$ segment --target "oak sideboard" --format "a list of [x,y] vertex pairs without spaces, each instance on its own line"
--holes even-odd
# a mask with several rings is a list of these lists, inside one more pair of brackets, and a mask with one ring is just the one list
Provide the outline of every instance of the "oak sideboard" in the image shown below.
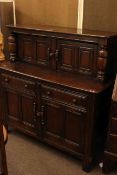
[[51,145],[76,157],[82,160],[82,166],[84,171],[90,171],[93,164],[102,152],[103,152],[109,116],[110,103],[115,75],[115,69],[117,53],[116,54],[117,42],[117,38],[116,34],[108,32],[103,32],[87,30],[82,31],[77,29],[48,26],[14,26],[8,26],[10,34],[8,38],[9,54],[9,58],[0,63],[0,93],[1,97],[0,101],[1,105],[1,116],[4,123],[15,128],[20,131],[37,139],[44,143]]

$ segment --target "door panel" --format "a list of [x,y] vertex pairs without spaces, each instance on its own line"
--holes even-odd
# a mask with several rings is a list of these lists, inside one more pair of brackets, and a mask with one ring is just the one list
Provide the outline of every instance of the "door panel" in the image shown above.
[[85,133],[84,128],[84,121],[85,119],[82,113],[78,112],[75,112],[75,110],[71,110],[70,108],[67,109],[66,107],[66,111],[65,115],[66,113],[65,117],[66,115],[65,126],[65,141],[66,141],[68,145],[66,146],[71,147],[71,145],[73,145],[79,148],[77,149],[81,152],[83,152],[83,145],[84,131]]
[[17,49],[21,51],[18,53],[18,56],[21,60],[32,63],[35,63],[36,59],[34,54],[35,52],[35,42],[33,38],[29,38],[28,35],[20,35],[18,39],[18,46],[21,48]]
[[52,49],[51,47],[52,43],[51,38],[43,36],[38,36],[38,38],[33,36],[31,38],[27,35],[22,35],[20,36],[19,34],[18,38],[19,36],[18,42],[18,46],[21,48],[17,50],[20,50],[19,54],[18,52],[18,57],[22,60],[28,62],[41,65],[46,66],[47,66],[47,67],[51,65],[51,55]]
[[51,49],[52,51],[51,46],[52,48],[51,43],[51,38],[43,37],[38,37],[40,38],[36,39],[36,55],[37,63],[41,65],[48,66],[46,67],[50,66],[51,62],[50,55]]
[[79,52],[79,62],[78,66],[79,72],[88,74],[92,74],[92,70],[95,68],[93,68],[94,66],[94,60],[95,62],[94,57],[94,49],[92,48],[84,47],[80,47]]
[[[27,84],[27,83],[28,79],[26,82],[25,79],[21,79],[19,82],[16,77],[16,82],[14,77],[10,77],[15,81],[11,81],[12,83],[7,84],[3,82],[2,87],[3,109],[3,113],[6,124],[12,125],[12,126],[30,134],[35,136],[38,134],[39,128],[37,127],[38,123],[36,113],[37,107],[38,109],[39,104],[37,104],[37,99],[36,92],[37,94],[35,82],[31,81],[30,80],[30,84]],[[23,81],[23,85],[27,85],[26,87],[24,86],[22,88],[22,83]],[[16,84],[18,86],[12,86]],[[34,85],[35,86],[30,86],[30,85]],[[18,82],[18,84],[16,83]]]
[[84,116],[85,114],[79,112],[75,109],[65,106],[56,102],[56,103],[49,100],[43,99],[44,111],[44,118],[45,124],[43,132],[43,138],[47,143],[56,145],[58,147],[67,151],[70,150],[73,152],[73,151],[78,154],[82,154],[84,150],[83,145],[84,140],[83,140],[85,132],[84,129]]
[[62,134],[63,124],[64,119],[61,111],[62,111],[61,107],[57,104],[50,102],[46,102],[45,106],[44,110],[45,109],[44,115],[45,121],[45,138],[47,135],[51,135],[51,137],[57,137],[61,135]]
[[97,59],[96,61],[97,56],[98,48],[96,44],[93,44],[81,42],[69,40],[65,40],[59,39],[57,41],[57,49],[59,53],[58,62],[58,69],[69,71],[76,72],[84,74],[92,75],[96,73],[97,69],[96,64],[97,66]]
[[58,42],[58,47],[57,49],[59,50],[58,65],[57,64],[58,69],[69,71],[73,71],[75,64],[75,47],[73,47],[72,43],[64,43],[64,41],[62,42]]
[[[19,111],[19,95],[18,97],[17,93],[11,91],[7,91],[6,93],[7,107],[8,117],[13,119],[16,120],[20,120]],[[14,105],[15,103],[15,107]]]
[[23,95],[21,97],[21,104],[20,102],[21,108],[21,114],[22,122],[27,126],[31,128],[34,128],[35,126],[35,112],[33,108],[35,108],[34,105],[35,105],[34,98],[34,97]]

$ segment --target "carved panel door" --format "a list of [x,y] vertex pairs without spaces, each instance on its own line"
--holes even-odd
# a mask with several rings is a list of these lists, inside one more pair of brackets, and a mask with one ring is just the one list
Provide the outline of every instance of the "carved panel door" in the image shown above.
[[36,86],[34,82],[19,78],[13,76],[5,75],[7,74],[3,75],[2,76],[2,101],[3,113],[5,122],[9,125],[9,124],[23,131],[28,133],[30,135],[37,135],[38,123],[37,117],[36,116],[37,100],[37,95]]
[[81,156],[83,155],[84,148],[83,148],[85,129],[84,124],[85,116],[86,115],[81,112],[78,112],[78,110],[74,108],[74,109],[65,106],[61,104],[57,103],[47,100],[44,99],[43,102],[44,109],[43,112],[43,122],[44,120],[43,127],[43,137],[44,141],[50,144],[54,144],[57,147],[66,151],[71,151],[71,152]]
[[43,128],[43,135],[44,133],[43,137],[45,141],[46,140],[48,142],[56,142],[56,140],[59,140],[63,133],[63,127],[64,119],[62,106],[59,104],[51,101],[45,100],[44,99],[42,103],[43,105],[43,114],[41,119],[42,123],[41,121]]
[[20,49],[17,49],[21,51],[18,53],[18,57],[22,60],[27,62],[41,65],[49,67],[50,65],[51,67],[51,63],[52,59],[51,61],[52,53],[51,55],[52,49],[52,42],[51,38],[43,36],[34,37],[34,36],[29,38],[29,36],[27,35],[21,35],[20,37],[19,35],[18,43],[18,47],[20,47]]
[[86,74],[91,75],[95,74],[97,70],[96,66],[97,62],[96,57],[97,59],[97,50],[98,48],[96,44],[84,43],[79,41],[66,40],[58,39],[57,42],[57,49],[59,54],[58,55],[58,69],[75,72],[79,72],[83,74]]
[[4,101],[4,113],[6,120],[7,123],[13,126],[14,126],[19,129],[24,130],[30,134],[35,134],[36,132],[36,116],[35,112],[36,104],[36,100],[34,96],[32,95],[20,93],[16,91],[8,89],[5,88],[4,91],[3,95]]
[[82,156],[84,151],[84,145],[85,129],[85,122],[86,116],[84,112],[79,112],[77,108],[74,108],[66,107],[64,113],[65,120],[64,125],[64,144],[66,147],[66,149],[70,150],[77,155],[78,155]]
[[72,42],[68,42],[67,40],[61,40],[63,39],[59,40],[61,39],[57,40],[57,49],[59,54],[58,55],[58,63],[57,68],[63,70],[69,71],[73,71],[75,68],[75,59],[76,51],[75,47],[78,48],[77,44],[74,43],[74,46]]

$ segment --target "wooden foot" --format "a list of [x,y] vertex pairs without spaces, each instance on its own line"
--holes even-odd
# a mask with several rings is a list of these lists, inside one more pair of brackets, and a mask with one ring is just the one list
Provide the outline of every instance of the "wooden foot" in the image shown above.
[[88,158],[83,161],[82,169],[86,172],[90,172],[92,168],[92,159],[90,158]]
[[105,174],[109,174],[111,172],[113,165],[114,165],[112,160],[111,160],[106,157],[105,157],[103,161],[103,165],[102,172]]

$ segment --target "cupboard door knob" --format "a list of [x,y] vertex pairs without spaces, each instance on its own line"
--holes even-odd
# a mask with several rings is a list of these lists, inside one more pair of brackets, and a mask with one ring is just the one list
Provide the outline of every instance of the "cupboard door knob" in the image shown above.
[[4,79],[6,83],[7,82],[10,80],[7,78]]
[[41,113],[39,112],[36,113],[37,117],[40,117]]
[[51,49],[49,48],[47,49],[47,53],[48,61],[49,61],[51,57],[55,55],[55,53],[51,52]]
[[34,101],[33,106],[33,111],[35,115],[36,112],[36,103]]
[[54,56],[54,53],[51,53],[50,51],[49,55],[50,57]]
[[56,62],[58,61],[59,55],[59,50],[56,50],[55,54]]
[[43,127],[45,125],[44,121],[42,121],[41,124]]
[[36,117],[34,117],[34,122],[36,122]]
[[74,99],[72,101],[73,103],[77,103],[75,102],[78,100]]
[[26,84],[23,86],[26,88],[29,86]]
[[49,91],[47,91],[47,95],[50,95],[52,93]]

